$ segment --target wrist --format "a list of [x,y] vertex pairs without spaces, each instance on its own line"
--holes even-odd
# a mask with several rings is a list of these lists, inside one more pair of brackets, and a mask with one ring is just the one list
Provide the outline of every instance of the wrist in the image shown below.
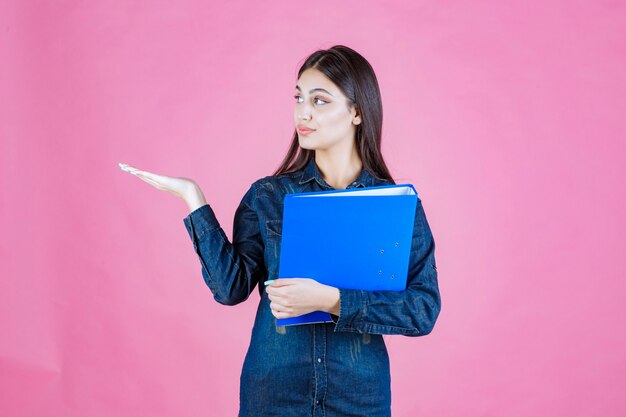
[[201,207],[207,204],[206,200],[200,188],[194,184],[185,194],[184,199],[191,213],[192,212]]
[[324,311],[334,315],[339,316],[340,310],[340,292],[338,288],[330,286],[326,286],[326,294],[324,298],[324,305],[322,311]]

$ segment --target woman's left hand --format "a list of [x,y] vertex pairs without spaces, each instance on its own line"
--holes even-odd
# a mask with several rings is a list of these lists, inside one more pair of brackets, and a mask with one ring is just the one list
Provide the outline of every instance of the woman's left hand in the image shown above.
[[268,296],[271,301],[270,306],[273,315],[277,318],[286,318],[295,317],[315,311],[324,311],[338,315],[339,313],[339,289],[334,287],[328,286],[309,278],[279,278],[269,282],[266,288]]

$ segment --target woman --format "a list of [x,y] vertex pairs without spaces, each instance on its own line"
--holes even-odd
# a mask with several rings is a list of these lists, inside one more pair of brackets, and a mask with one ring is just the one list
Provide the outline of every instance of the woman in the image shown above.
[[[202,266],[202,274],[215,299],[222,304],[233,305],[245,301],[258,283],[260,298],[250,344],[242,369],[240,392],[240,416],[389,416],[391,400],[389,362],[383,334],[422,336],[431,332],[440,310],[440,299],[434,255],[435,244],[420,199],[417,203],[406,291],[369,291],[335,288],[306,277],[283,279],[277,278],[281,243],[283,200],[284,194],[369,187],[394,183],[381,154],[382,105],[376,77],[370,65],[360,54],[345,46],[338,45],[326,50],[320,50],[310,55],[298,72],[294,118],[296,129],[289,151],[277,172],[253,183],[244,196],[235,214],[232,245],[228,240],[198,185],[191,179],[161,176],[121,164],[122,168],[160,189],[182,198],[192,212],[183,220]],[[276,319],[298,316],[313,311],[330,312],[334,322],[282,327],[276,325]]]

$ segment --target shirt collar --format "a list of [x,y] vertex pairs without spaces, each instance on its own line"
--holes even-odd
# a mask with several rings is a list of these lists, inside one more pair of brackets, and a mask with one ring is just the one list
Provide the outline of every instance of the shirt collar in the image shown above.
[[[315,162],[315,158],[312,157],[303,169],[299,184],[303,184],[315,179],[322,188],[332,188],[323,178]],[[372,186],[374,178],[367,169],[362,169],[357,179],[346,188],[360,188]]]

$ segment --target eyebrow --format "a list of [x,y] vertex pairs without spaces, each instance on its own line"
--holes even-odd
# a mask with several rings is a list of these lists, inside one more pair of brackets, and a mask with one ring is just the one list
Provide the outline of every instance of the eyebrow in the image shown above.
[[[314,88],[309,91],[309,93],[314,93],[312,92],[319,91],[324,92],[328,94],[333,97],[335,96],[331,94],[331,93],[326,90],[322,88]],[[299,91],[301,91],[301,89],[297,84],[295,88]]]

